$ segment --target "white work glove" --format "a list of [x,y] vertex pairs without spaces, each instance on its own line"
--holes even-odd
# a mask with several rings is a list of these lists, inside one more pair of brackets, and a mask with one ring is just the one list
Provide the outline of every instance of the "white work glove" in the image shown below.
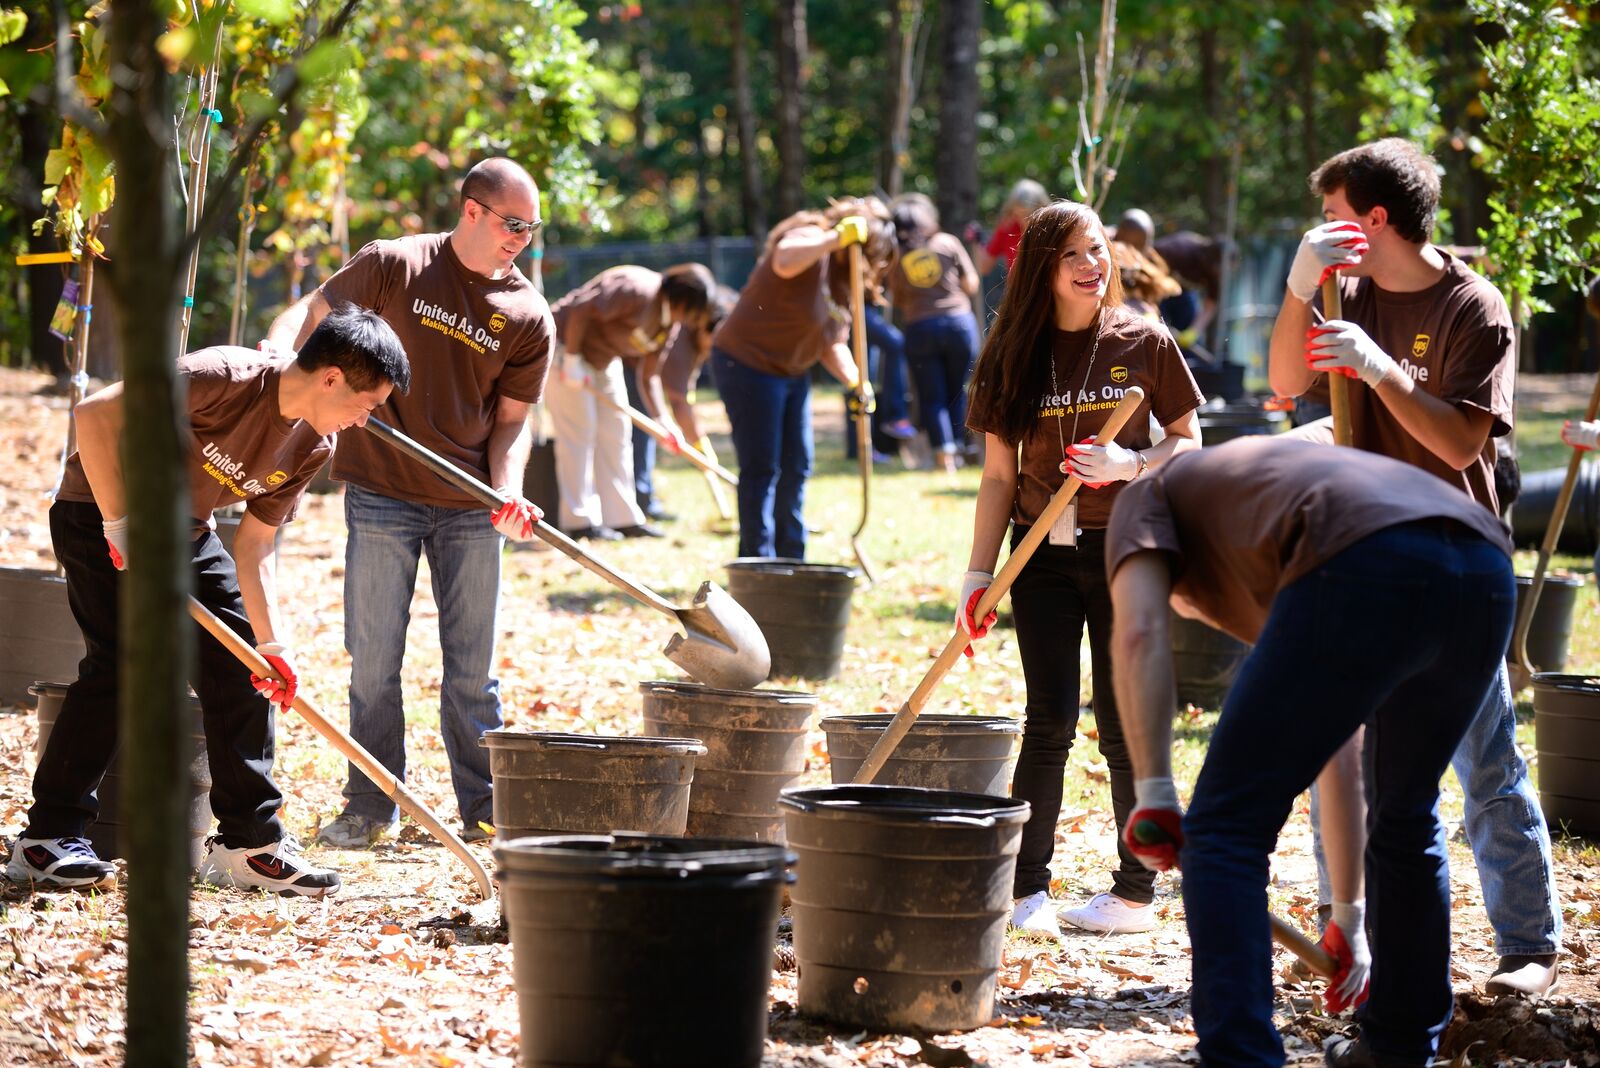
[[284,356],[291,356],[296,355],[295,350],[276,342],[269,338],[265,338],[257,342],[257,350],[263,353]]
[[587,362],[578,354],[568,353],[562,356],[560,370],[560,377],[563,383],[571,388],[578,389],[588,388],[592,377],[592,371]]
[[1086,488],[1099,489],[1113,482],[1132,480],[1139,472],[1139,462],[1136,452],[1113,442],[1104,446],[1094,445],[1092,436],[1076,445],[1069,446],[1066,451],[1072,475],[1080,479]]
[[1289,291],[1302,302],[1311,303],[1324,279],[1337,270],[1358,264],[1368,249],[1367,239],[1359,225],[1353,222],[1336,222],[1322,224],[1306,232],[1303,236],[1291,266],[1287,283]]
[[1370,387],[1377,388],[1388,375],[1399,372],[1398,365],[1356,324],[1342,320],[1329,320],[1307,332],[1306,364],[1312,371],[1337,373],[1360,380]]
[[514,541],[525,542],[535,539],[535,524],[543,519],[543,511],[510,488],[502,488],[498,491],[507,501],[491,513],[492,524],[499,533]]
[[[993,574],[983,571],[972,570],[965,572],[957,604],[956,621],[957,628],[973,639],[984,637],[997,618],[997,612],[993,610],[980,622],[974,618],[974,614],[985,590],[993,583]],[[973,656],[970,641],[964,649],[965,656]]]
[[1563,424],[1560,436],[1562,441],[1576,450],[1594,450],[1600,447],[1600,422],[1592,422],[1567,420]]
[[1182,810],[1171,776],[1139,779],[1135,781],[1136,802],[1134,810],[1129,816],[1123,832],[1124,841],[1143,866],[1157,872],[1173,870],[1179,866],[1179,856],[1185,840],[1182,828]]
[[118,571],[127,570],[128,546],[128,518],[124,516],[116,519],[103,520],[103,532],[108,545],[108,553],[113,564]]
[[1333,956],[1337,965],[1337,972],[1330,980],[1324,1000],[1330,1013],[1337,1014],[1348,1008],[1356,1008],[1366,1000],[1372,960],[1364,924],[1365,912],[1364,903],[1334,902],[1332,909],[1332,917],[1319,945]]

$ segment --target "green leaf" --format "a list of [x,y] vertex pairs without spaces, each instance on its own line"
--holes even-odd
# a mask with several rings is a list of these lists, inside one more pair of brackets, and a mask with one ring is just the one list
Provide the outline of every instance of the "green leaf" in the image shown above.
[[58,186],[77,160],[76,154],[68,150],[58,148],[49,151],[46,158],[44,182],[50,186]]
[[354,65],[354,49],[344,43],[335,41],[321,41],[310,50],[299,63],[301,77],[308,83],[315,84],[327,81]]
[[281,25],[288,22],[293,14],[293,0],[237,0],[236,7],[242,16],[259,19],[274,25]]
[[5,8],[0,10],[0,45],[8,44],[20,38],[26,28],[28,18],[21,8]]

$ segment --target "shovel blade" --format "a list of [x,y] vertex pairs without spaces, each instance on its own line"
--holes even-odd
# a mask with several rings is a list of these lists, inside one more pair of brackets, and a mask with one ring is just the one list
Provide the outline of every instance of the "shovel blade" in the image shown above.
[[752,689],[767,679],[771,669],[770,651],[763,633],[744,607],[713,582],[704,581],[689,608],[679,609],[676,613],[687,633],[674,635],[665,648],[664,654],[692,678],[711,687],[726,689]]

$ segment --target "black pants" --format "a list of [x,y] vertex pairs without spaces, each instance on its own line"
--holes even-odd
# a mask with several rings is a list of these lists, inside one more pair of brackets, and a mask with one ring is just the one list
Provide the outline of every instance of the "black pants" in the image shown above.
[[[1104,530],[1084,530],[1076,547],[1042,544],[1022,570],[1010,592],[1027,696],[1024,736],[1011,790],[1014,797],[1028,801],[1032,810],[1022,835],[1013,892],[1018,898],[1047,890],[1068,755],[1074,740],[1079,713],[1079,649],[1084,626],[1088,626],[1092,668],[1092,700],[1101,754],[1108,766],[1120,861],[1111,887],[1118,896],[1138,904],[1153,900],[1154,873],[1142,866],[1121,839],[1121,832],[1134,806],[1133,772],[1113,692],[1111,658],[1112,607],[1105,565]],[[1013,550],[1030,528],[1018,527],[1012,533]]]
[[[118,744],[120,575],[109,560],[100,510],[92,503],[57,501],[49,511],[54,552],[65,570],[70,608],[82,632],[87,650],[76,681],[69,687],[35,775],[26,837],[83,837],[99,811],[98,788]],[[275,735],[274,707],[252,688],[249,671],[215,639],[195,625],[199,643],[196,677],[191,681],[201,704],[212,783],[210,798],[222,843],[236,849],[270,845],[284,836],[276,814],[283,798],[271,777]],[[197,599],[238,634],[255,643],[239,591],[235,566],[215,534],[208,531],[193,543]],[[187,716],[187,705],[171,710],[172,715]],[[124,776],[138,775],[139,768],[123,767]]]

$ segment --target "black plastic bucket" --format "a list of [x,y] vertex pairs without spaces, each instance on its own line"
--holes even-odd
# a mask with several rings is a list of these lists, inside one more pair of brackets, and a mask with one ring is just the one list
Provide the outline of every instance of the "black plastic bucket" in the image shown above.
[[761,1064],[768,1016],[768,995],[781,893],[792,858],[782,847],[745,842],[639,836],[571,836],[521,839],[496,844],[494,854],[513,951],[523,1066],[752,1067]]
[[[970,793],[1001,795],[1007,794],[1008,765],[1023,724],[1009,717],[936,714],[921,714],[874,780],[876,785],[911,786]],[[819,725],[825,734],[833,783],[850,784],[866,757],[893,718],[890,714],[859,714],[824,718]]]
[[1174,676],[1178,701],[1210,709],[1219,708],[1251,647],[1229,635],[1197,620],[1185,618],[1172,611],[1169,620],[1169,635],[1172,648]]
[[1204,445],[1215,445],[1244,436],[1275,434],[1287,428],[1289,421],[1286,413],[1282,411],[1267,411],[1255,405],[1231,405],[1218,409],[1200,409],[1199,421]]
[[991,1021],[1005,931],[1012,907],[1012,881],[1028,803],[1007,798],[889,786],[835,786],[784,791],[788,840],[797,857],[795,886],[791,894],[795,952],[799,962],[798,1007],[803,1014],[869,1030],[945,1031],[978,1027]]
[[65,579],[51,571],[0,567],[0,705],[24,705],[35,679],[76,678],[85,647],[80,628],[70,610]]
[[[1514,543],[1520,548],[1538,548],[1542,546],[1552,512],[1566,476],[1566,467],[1522,474],[1520,493],[1511,510],[1510,518]],[[1574,486],[1574,491],[1557,545],[1557,552],[1584,555],[1594,554],[1600,547],[1600,465],[1585,461]]]
[[676,837],[684,834],[696,758],[706,753],[705,747],[689,738],[615,737],[499,730],[486,732],[479,743],[489,750],[493,789],[493,816],[497,839],[506,840],[540,834],[604,834],[621,831]]
[[1600,839],[1600,677],[1540,673],[1533,676],[1538,791],[1544,813],[1552,831]]
[[[191,696],[189,702],[193,726],[193,755],[190,765],[189,827],[191,835],[190,852],[191,862],[196,865],[200,862],[213,817],[209,797],[211,781],[201,709],[198,699]],[[98,788],[99,813],[88,829],[88,837],[97,855],[103,859],[123,857],[120,846],[122,794],[119,745]],[[57,720],[68,685],[39,681],[28,688],[37,699],[37,736],[34,753],[36,763],[42,757]]]
[[689,803],[687,833],[693,836],[783,842],[784,821],[778,803],[780,793],[804,772],[809,724],[818,702],[814,694],[780,690],[725,690],[688,682],[641,682],[644,728],[650,735],[693,737],[705,745],[706,753],[697,759]]
[[[1563,671],[1566,666],[1573,621],[1578,595],[1586,582],[1582,577],[1546,575],[1529,627],[1526,642],[1528,657],[1536,671],[1554,673]],[[1516,579],[1519,614],[1532,586],[1532,577],[1519,575]]]
[[726,565],[729,575],[727,591],[753,617],[769,644],[772,661],[769,677],[831,678],[839,673],[857,570],[851,566],[807,563],[791,559],[739,558]]

